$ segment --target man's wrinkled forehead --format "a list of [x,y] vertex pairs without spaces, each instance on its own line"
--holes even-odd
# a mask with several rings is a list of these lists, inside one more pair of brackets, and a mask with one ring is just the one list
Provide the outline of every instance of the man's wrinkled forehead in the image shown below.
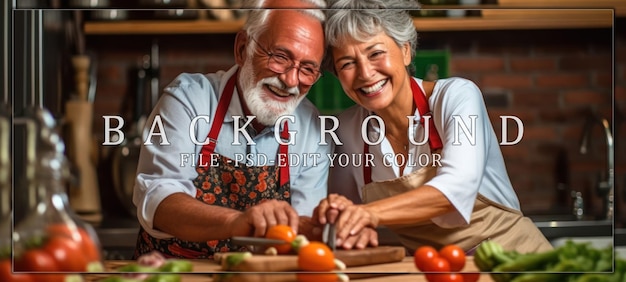
[[263,5],[264,8],[279,9],[297,9],[318,8],[315,5],[309,2],[298,0],[267,0]]

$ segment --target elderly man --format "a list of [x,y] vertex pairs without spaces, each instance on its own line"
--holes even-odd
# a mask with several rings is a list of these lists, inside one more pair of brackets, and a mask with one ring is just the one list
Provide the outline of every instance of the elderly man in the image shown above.
[[[290,225],[296,232],[312,237],[314,229],[319,230],[310,220],[314,207],[326,196],[330,146],[319,145],[321,126],[317,109],[304,97],[320,76],[320,67],[324,54],[323,13],[317,9],[326,7],[322,0],[269,0],[258,3],[247,3],[245,7],[287,7],[300,9],[259,9],[251,11],[243,29],[237,34],[234,46],[236,65],[229,70],[208,74],[181,74],[168,86],[149,118],[143,135],[154,143],[142,147],[133,198],[141,226],[135,257],[156,250],[169,257],[194,258],[210,258],[217,252],[241,250],[227,239],[233,236],[263,236],[269,227],[279,224]],[[153,135],[153,124],[159,128],[161,135]]]

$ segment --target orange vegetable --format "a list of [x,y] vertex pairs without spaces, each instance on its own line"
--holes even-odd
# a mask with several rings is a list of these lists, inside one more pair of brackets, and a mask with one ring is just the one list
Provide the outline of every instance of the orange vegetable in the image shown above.
[[300,247],[298,254],[298,266],[300,270],[311,271],[331,271],[335,268],[334,255],[330,249],[324,244],[320,242],[311,242],[304,246]]
[[286,254],[290,253],[292,249],[291,244],[295,238],[296,234],[290,226],[284,225],[277,225],[270,227],[266,233],[265,237],[269,239],[276,239],[285,241],[288,243],[274,246],[276,249],[278,254]]

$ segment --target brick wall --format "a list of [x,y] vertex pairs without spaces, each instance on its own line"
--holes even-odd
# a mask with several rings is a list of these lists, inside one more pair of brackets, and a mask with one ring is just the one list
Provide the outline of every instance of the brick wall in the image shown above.
[[[420,34],[420,49],[448,49],[451,54],[451,75],[473,79],[483,91],[497,136],[501,130],[499,115],[515,115],[524,122],[524,137],[518,145],[502,147],[511,180],[519,196],[523,211],[529,214],[567,212],[570,200],[569,190],[580,191],[585,198],[588,213],[594,215],[601,214],[601,202],[594,188],[599,173],[606,170],[606,143],[599,125],[593,126],[589,151],[586,155],[579,154],[579,148],[586,112],[590,109],[609,119],[612,115],[612,100],[616,108],[626,114],[626,40],[625,35],[616,35],[614,45],[611,29],[582,29],[578,30],[435,32]],[[127,72],[137,65],[143,55],[149,53],[152,40],[156,38],[160,43],[161,71],[161,88],[181,72],[210,72],[227,68],[233,63],[232,46],[234,34],[220,35],[130,36],[88,36],[87,41],[88,47],[99,55],[99,69],[94,126],[94,133],[102,139],[103,128],[102,115],[121,114],[130,119],[133,92]],[[619,191],[626,191],[626,164],[621,156],[626,155],[626,148],[616,145],[616,185]],[[615,140],[619,140],[626,135],[626,122],[617,123]],[[615,65],[613,69],[612,46],[615,46]],[[624,22],[620,19],[617,26],[623,30]],[[106,147],[100,155],[107,156]],[[626,217],[619,217],[618,221],[626,221]],[[615,82],[614,101],[612,90]],[[616,79],[611,78],[614,69]],[[516,128],[511,123],[510,131]],[[616,196],[622,199],[623,192]],[[511,133],[508,140],[515,138]]]

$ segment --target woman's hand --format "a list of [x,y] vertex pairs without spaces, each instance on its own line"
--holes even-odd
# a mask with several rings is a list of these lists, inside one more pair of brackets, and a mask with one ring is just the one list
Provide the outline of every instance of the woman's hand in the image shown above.
[[[336,194],[330,194],[327,198],[323,199],[313,213],[313,220],[317,221],[321,224],[334,223],[337,231],[337,245],[344,244],[349,248],[360,242],[362,245],[364,241],[371,243],[375,241],[377,246],[377,234],[374,239],[371,232],[367,231],[363,231],[365,227],[376,228],[378,224],[378,218],[375,214],[368,211],[364,205],[354,205],[352,201],[343,196]],[[375,229],[372,233],[376,234]]]
[[315,222],[319,222],[319,224],[334,223],[338,219],[339,213],[347,207],[353,205],[353,202],[345,197],[337,194],[329,194],[326,198],[321,200],[317,207],[314,209],[313,214],[312,220]]
[[364,229],[368,227],[373,229],[377,227],[379,220],[375,213],[368,210],[365,205],[350,205],[340,210],[338,221],[337,219],[335,223],[337,234],[337,244],[341,244],[350,237],[359,235]]
[[344,240],[342,241],[338,239],[336,242],[336,245],[344,249],[363,249],[368,246],[374,247],[378,246],[378,236],[376,229],[368,227],[361,229],[361,231],[354,235],[349,236]]

